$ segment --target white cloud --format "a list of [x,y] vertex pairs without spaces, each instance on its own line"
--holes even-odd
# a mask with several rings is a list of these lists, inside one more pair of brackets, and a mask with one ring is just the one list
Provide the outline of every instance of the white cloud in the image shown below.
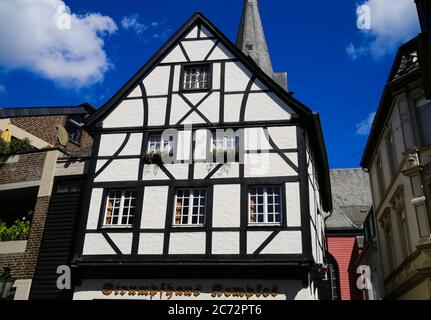
[[5,86],[0,84],[0,95],[3,94],[7,93],[6,92],[6,87]]
[[359,135],[368,135],[372,127],[372,126],[376,113],[374,112],[370,114],[369,115],[365,120],[361,122],[356,125],[356,134]]
[[70,14],[65,13],[64,9],[66,4],[61,0],[0,0],[0,41],[2,45],[0,52],[0,66],[6,70],[22,69],[31,71],[43,77],[54,81],[61,86],[79,88],[92,85],[103,80],[105,72],[111,67],[104,48],[104,36],[113,34],[117,29],[116,23],[110,18],[99,13],[88,13],[84,15]]
[[369,54],[376,58],[380,57],[392,52],[401,44],[407,41],[416,35],[419,31],[419,25],[415,2],[412,0],[366,0],[363,4],[369,6],[371,28],[368,30],[362,30],[363,43],[357,45],[351,44],[345,49],[352,59],[356,59],[361,55]]
[[138,14],[134,14],[132,15],[123,17],[121,21],[121,24],[124,29],[128,30],[132,30],[136,32],[139,35],[148,30],[149,26],[143,23],[139,22],[139,16]]
[[124,16],[121,21],[121,25],[123,29],[135,32],[139,37],[145,41],[148,41],[149,38],[158,39],[167,37],[172,30],[170,26],[166,25],[166,20],[159,22],[154,21],[150,23],[146,23],[141,21],[141,17],[136,13],[128,16]]

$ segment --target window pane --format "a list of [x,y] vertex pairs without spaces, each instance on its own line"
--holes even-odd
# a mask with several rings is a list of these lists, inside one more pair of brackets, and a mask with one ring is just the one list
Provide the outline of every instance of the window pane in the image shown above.
[[210,68],[208,64],[204,66],[189,66],[184,68],[184,89],[209,89],[209,77],[210,79],[209,70]]

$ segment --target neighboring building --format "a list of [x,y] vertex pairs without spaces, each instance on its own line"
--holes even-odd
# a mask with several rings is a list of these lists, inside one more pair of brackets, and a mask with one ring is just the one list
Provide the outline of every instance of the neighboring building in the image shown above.
[[431,211],[430,205],[431,173],[431,98],[429,90],[430,50],[431,0],[417,0],[422,29],[422,34],[400,47],[382,97],[361,163],[362,167],[370,171],[375,220],[377,225],[377,234],[383,270],[384,299],[431,299],[431,242],[430,233]]
[[331,286],[334,300],[363,300],[363,292],[358,289],[356,283],[359,276],[357,273],[357,260],[363,248],[364,232],[363,225],[372,204],[371,196],[371,192],[368,174],[361,169],[334,169],[330,171],[332,195],[333,199],[333,208],[332,215],[326,219],[326,237],[328,254],[327,258],[329,270],[331,274]]
[[[83,180],[82,176],[84,169],[82,157],[89,157],[92,145],[92,138],[79,126],[94,110],[89,104],[75,107],[9,108],[0,109],[0,132],[9,131],[14,141],[29,139],[30,145],[25,151],[10,157],[1,157],[0,168],[0,221],[7,224],[0,229],[1,239],[0,246],[0,274],[5,267],[10,267],[12,275],[15,279],[15,299],[28,299],[33,281],[33,287],[39,282],[35,279],[36,261],[41,259],[40,248],[46,221],[53,220],[49,216],[56,213],[61,221],[57,226],[57,234],[54,240],[57,252],[61,255],[69,249],[62,250],[61,244],[67,236],[60,224],[67,221],[66,199],[73,181],[70,177],[79,177],[78,180]],[[65,148],[61,146],[58,139],[60,131],[65,132],[63,128],[67,129],[70,141]],[[19,235],[14,235],[8,230],[13,226],[19,229]],[[31,221],[29,233],[26,230],[25,221]],[[21,221],[21,227],[17,227],[16,220]],[[62,194],[61,198],[58,193]]]
[[195,14],[106,104],[87,120],[86,128],[95,139],[80,223],[76,252],[72,263],[75,286],[73,299],[318,299],[318,283],[323,277],[324,245],[323,213],[331,211],[331,196],[327,158],[319,117],[286,91],[286,74],[274,75],[265,42],[256,0],[245,0],[237,47],[200,13]]

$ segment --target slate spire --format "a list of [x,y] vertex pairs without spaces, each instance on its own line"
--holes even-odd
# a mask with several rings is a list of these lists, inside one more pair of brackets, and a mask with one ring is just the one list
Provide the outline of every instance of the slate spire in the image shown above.
[[261,19],[257,0],[244,0],[243,11],[237,37],[237,45],[244,53],[252,58],[261,68],[266,73],[271,77],[274,78],[273,70],[266,40]]

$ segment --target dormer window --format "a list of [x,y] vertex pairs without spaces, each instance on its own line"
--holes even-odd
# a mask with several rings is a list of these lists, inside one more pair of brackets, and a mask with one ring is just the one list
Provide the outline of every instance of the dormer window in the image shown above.
[[82,115],[69,115],[67,119],[66,126],[65,128],[69,135],[69,141],[75,144],[79,145],[81,139],[82,133],[82,125],[84,121],[84,116]]
[[183,90],[187,91],[202,90],[211,90],[211,68],[210,64],[205,64],[203,65],[191,65],[183,67],[182,81],[183,85],[182,86]]

